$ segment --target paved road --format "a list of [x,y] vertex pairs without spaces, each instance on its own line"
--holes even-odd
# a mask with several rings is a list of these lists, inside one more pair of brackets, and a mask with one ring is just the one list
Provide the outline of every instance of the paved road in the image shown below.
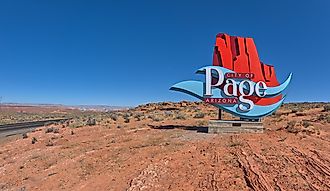
[[39,121],[27,122],[18,123],[10,124],[0,125],[0,138],[5,137],[7,137],[13,135],[21,134],[29,132],[35,129],[35,128],[44,126],[46,123],[50,123],[63,122],[69,120],[69,119],[64,118],[66,119],[55,119]]

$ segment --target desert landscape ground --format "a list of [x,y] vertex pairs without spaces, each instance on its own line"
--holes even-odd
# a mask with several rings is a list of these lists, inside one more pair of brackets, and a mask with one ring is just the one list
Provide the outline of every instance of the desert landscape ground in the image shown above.
[[[330,190],[330,103],[293,103],[285,104],[274,114],[263,119],[265,129],[264,133],[256,134],[249,133],[241,134],[210,134],[203,132],[209,120],[217,118],[217,109],[204,103],[183,101],[178,103],[169,102],[148,104],[125,110],[103,112],[93,111],[80,111],[75,109],[34,107],[1,108],[1,124],[61,117],[71,119],[64,123],[47,124],[26,134],[0,138],[0,190],[126,190],[130,191],[143,190],[287,190]],[[223,112],[223,118],[230,120],[231,116]]]

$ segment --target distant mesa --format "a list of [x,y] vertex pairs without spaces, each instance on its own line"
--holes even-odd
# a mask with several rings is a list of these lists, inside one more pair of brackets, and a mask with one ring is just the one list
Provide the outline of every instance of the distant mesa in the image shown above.
[[29,103],[2,103],[1,106],[3,108],[47,108],[60,109],[58,108],[67,109],[77,109],[83,111],[104,111],[104,112],[108,111],[119,110],[123,110],[131,108],[132,107],[124,106],[119,106],[99,105],[72,105],[52,104],[47,104]]

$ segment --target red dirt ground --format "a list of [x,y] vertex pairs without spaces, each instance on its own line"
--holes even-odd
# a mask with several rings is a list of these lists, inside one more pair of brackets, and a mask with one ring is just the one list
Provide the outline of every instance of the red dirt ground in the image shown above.
[[[207,116],[203,119],[188,118],[175,120],[171,119],[157,120],[143,119],[139,121],[132,120],[128,123],[118,121],[105,125],[86,126],[78,128],[73,128],[58,126],[60,133],[45,133],[45,127],[29,133],[27,139],[23,139],[19,136],[10,138],[0,143],[0,190],[132,190],[249,190],[330,190],[330,124],[326,119],[329,115],[329,111],[323,111],[322,107],[307,108],[297,112],[284,107],[277,114],[264,119],[265,132],[261,134],[228,134],[218,135],[197,132],[194,127],[211,117]],[[132,112],[143,111],[145,115],[150,110],[160,109],[152,106],[138,107]],[[209,107],[201,104],[196,107],[207,112]],[[35,144],[30,143],[33,136],[38,140]]]

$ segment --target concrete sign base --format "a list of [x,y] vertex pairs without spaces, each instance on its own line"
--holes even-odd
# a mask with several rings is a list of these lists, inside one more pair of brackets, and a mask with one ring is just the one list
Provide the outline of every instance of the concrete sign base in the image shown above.
[[227,121],[229,120],[210,120],[208,126],[208,133],[214,133],[218,134],[225,133],[262,133],[264,132],[264,128],[262,122],[243,121],[237,120]]

